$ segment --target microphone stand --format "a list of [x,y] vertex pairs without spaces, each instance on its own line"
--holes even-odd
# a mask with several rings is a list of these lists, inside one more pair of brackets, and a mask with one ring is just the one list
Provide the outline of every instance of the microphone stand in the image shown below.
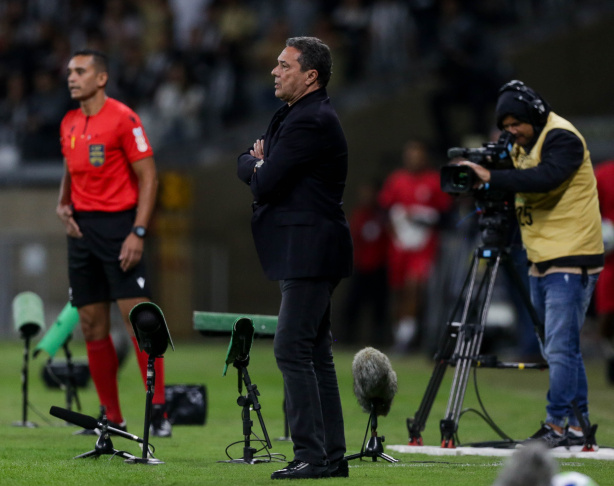
[[27,420],[28,398],[28,386],[29,364],[30,335],[22,332],[22,338],[23,336],[25,341],[24,348],[24,353],[23,357],[24,359],[22,371],[22,420],[13,423],[12,425],[15,426],[30,428],[36,428],[38,425]]
[[154,393],[155,377],[155,370],[154,366],[156,357],[155,355],[149,355],[148,359],[146,387],[147,387],[144,427],[143,442],[141,446],[142,450],[142,457],[138,458],[134,456],[126,459],[125,463],[133,463],[153,465],[160,464],[164,464],[164,462],[153,457],[153,456],[149,451],[149,439],[152,405],[152,401]]
[[[245,358],[237,357],[232,365],[238,369],[238,386],[240,395],[237,399],[237,404],[243,407],[242,412],[243,434],[244,438],[243,457],[239,459],[233,459],[223,462],[253,464],[260,462],[268,462],[260,460],[254,458],[254,453],[258,451],[251,446],[251,439],[253,422],[250,415],[250,408],[256,411],[265,439],[266,447],[272,448],[271,442],[261,413],[261,406],[257,398],[260,394],[256,384],[252,384],[247,369],[249,362],[249,355]],[[242,380],[245,384],[246,390],[246,395],[242,396]]]
[[121,451],[114,449],[108,428],[108,421],[105,414],[101,419],[100,435],[97,440],[94,449],[85,453],[75,456],[73,459],[93,457],[97,458],[105,454],[114,456],[116,455],[123,458],[127,461],[134,459],[136,459],[136,457],[125,451]]
[[378,457],[395,464],[398,460],[383,452],[384,451],[383,444],[385,437],[379,437],[377,433],[377,415],[375,411],[375,406],[372,402],[371,407],[371,411],[368,422],[367,429],[371,427],[371,436],[365,448],[366,434],[360,453],[353,454],[345,457],[346,460],[352,460],[357,458],[368,457],[372,458],[372,462],[376,462]]
[[66,408],[71,411],[72,407],[73,398],[78,410],[81,411],[81,406],[77,391],[77,387],[74,374],[74,365],[72,359],[72,354],[68,347],[68,343],[72,337],[71,333],[67,338],[63,345],[64,352],[66,357],[67,374],[66,379]]

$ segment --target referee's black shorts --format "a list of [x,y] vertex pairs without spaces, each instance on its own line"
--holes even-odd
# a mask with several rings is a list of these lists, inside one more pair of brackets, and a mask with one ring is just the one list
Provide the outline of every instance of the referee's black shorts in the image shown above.
[[136,210],[118,212],[75,212],[74,217],[83,235],[81,238],[68,237],[68,261],[71,304],[75,307],[81,307],[92,303],[114,301],[118,299],[142,297],[152,299],[143,259],[133,268],[125,272],[120,267],[119,255],[124,241],[131,231],[134,223]]

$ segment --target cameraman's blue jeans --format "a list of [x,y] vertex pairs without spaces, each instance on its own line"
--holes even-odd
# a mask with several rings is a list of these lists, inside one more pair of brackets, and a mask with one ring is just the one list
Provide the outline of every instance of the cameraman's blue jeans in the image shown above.
[[542,277],[530,277],[530,289],[533,305],[545,326],[545,343],[543,343],[543,354],[549,365],[549,390],[547,396],[548,401],[546,422],[559,426],[564,427],[566,422],[571,426],[580,426],[579,422],[573,411],[571,404],[574,399],[583,416],[588,420],[588,385],[583,360],[580,349],[580,333],[597,279],[599,274],[584,276],[579,274],[563,273],[553,273]]

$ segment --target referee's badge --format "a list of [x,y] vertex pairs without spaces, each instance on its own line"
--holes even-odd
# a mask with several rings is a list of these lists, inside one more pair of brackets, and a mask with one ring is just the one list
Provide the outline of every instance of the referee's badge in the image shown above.
[[104,144],[93,144],[89,146],[89,161],[91,165],[95,167],[99,167],[103,165],[105,161],[105,148]]
[[141,152],[146,152],[148,149],[148,145],[146,140],[144,134],[142,127],[138,127],[132,129],[133,134],[135,138],[135,141],[137,145],[137,149]]

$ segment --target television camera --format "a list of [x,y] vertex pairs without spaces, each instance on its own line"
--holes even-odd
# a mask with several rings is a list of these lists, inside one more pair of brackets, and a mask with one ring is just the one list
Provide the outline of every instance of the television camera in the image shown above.
[[[479,217],[479,227],[484,244],[500,246],[506,243],[507,231],[514,209],[514,193],[505,191],[498,191],[477,185],[480,181],[476,173],[471,167],[453,162],[441,168],[440,175],[440,183],[442,191],[454,195],[472,195],[475,199]],[[481,148],[466,148],[456,147],[448,149],[448,156],[451,160],[463,158],[492,170],[511,169],[513,165],[510,155],[513,144],[513,135],[504,130],[497,141],[484,143]]]

